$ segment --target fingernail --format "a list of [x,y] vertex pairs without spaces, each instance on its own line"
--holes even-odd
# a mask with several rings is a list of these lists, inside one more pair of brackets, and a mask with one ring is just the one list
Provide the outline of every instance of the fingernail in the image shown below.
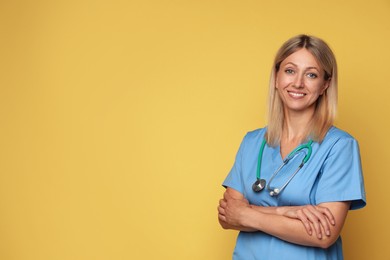
[[326,235],[329,236],[330,236],[330,231],[326,231]]

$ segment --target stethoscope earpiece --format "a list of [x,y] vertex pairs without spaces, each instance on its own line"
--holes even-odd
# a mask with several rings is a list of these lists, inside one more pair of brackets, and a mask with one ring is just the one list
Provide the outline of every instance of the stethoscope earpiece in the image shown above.
[[271,197],[276,196],[279,194],[280,190],[276,188],[274,188],[274,189],[270,191],[270,195]]

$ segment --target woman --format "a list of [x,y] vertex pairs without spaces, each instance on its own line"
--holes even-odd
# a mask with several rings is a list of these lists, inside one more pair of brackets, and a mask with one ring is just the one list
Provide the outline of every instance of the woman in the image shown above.
[[[241,144],[233,167],[222,185],[227,188],[218,206],[218,216],[221,227],[240,231],[232,259],[288,259],[307,260],[322,259],[343,259],[340,233],[346,218],[348,210],[364,207],[366,202],[359,150],[357,141],[347,133],[333,126],[336,111],[337,93],[337,67],[335,58],[329,46],[322,40],[313,36],[299,35],[287,41],[277,53],[272,70],[269,89],[269,115],[268,126],[248,133]],[[283,158],[289,160],[283,167]]]

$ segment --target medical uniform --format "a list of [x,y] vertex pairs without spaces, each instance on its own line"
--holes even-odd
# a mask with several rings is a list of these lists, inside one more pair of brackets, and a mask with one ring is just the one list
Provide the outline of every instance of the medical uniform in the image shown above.
[[[257,194],[252,189],[252,185],[256,180],[256,173],[259,150],[267,128],[259,129],[248,133],[243,140],[238,151],[234,165],[222,185],[233,188],[243,194],[250,204],[262,206],[294,206],[311,204],[316,205],[324,202],[351,201],[351,209],[356,209],[364,207],[366,202],[358,143],[351,135],[333,126],[328,132],[322,143],[312,142],[312,155],[308,161],[279,195],[271,197],[267,188]],[[262,232],[239,232],[234,252],[233,259],[240,260],[264,259],[293,260],[338,260],[343,259],[341,237],[331,246],[326,249],[314,247],[303,246],[287,242]],[[280,147],[271,147],[266,145],[263,153],[261,169],[261,178],[268,182],[273,174],[282,163]],[[306,149],[294,157],[276,176],[271,183],[271,187],[281,187],[294,172],[302,161],[306,151]]]

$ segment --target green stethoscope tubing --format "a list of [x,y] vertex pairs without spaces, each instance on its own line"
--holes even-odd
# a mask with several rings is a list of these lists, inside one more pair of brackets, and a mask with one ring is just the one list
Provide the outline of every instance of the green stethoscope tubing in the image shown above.
[[[278,195],[288,184],[294,177],[297,173],[310,158],[312,153],[312,140],[310,140],[306,143],[300,145],[287,155],[287,156],[283,161],[282,165],[274,172],[269,181],[267,185],[267,190],[271,192],[270,193],[271,196]],[[307,152],[301,163],[296,170],[290,177],[284,185],[279,188],[271,188],[270,184],[274,178],[285,165],[299,152],[304,149],[307,149]],[[257,169],[256,173],[257,181],[261,181],[261,167],[264,150],[266,144],[266,140],[264,139],[261,145],[259,152],[258,158]]]

